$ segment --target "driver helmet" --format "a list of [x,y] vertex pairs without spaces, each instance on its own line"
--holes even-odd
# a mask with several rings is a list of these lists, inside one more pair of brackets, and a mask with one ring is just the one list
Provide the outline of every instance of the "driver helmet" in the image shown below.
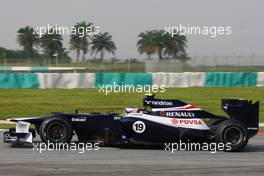
[[128,113],[135,113],[139,112],[139,108],[133,107],[134,106],[130,106],[126,108],[125,107],[125,112]]

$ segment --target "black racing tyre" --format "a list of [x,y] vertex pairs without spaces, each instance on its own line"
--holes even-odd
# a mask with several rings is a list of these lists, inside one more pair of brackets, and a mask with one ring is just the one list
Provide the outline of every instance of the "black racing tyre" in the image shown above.
[[48,143],[69,143],[71,140],[73,135],[73,131],[71,126],[68,121],[62,118],[56,117],[49,117],[43,121],[40,127],[40,136],[42,141],[46,143],[50,142]]
[[247,144],[249,139],[247,130],[244,124],[243,125],[240,121],[234,120],[229,119],[229,120],[224,121],[218,125],[216,132],[216,141],[219,143],[223,143],[227,145],[228,143],[228,147],[225,148],[225,151],[228,152],[237,152],[242,151]]

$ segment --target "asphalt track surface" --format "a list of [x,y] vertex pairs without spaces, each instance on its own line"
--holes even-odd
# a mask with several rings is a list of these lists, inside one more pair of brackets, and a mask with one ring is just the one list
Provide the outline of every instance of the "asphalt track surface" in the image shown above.
[[259,175],[264,176],[264,135],[259,135],[250,140],[249,144],[244,152],[236,153],[217,152],[213,154],[209,152],[201,151],[176,151],[173,155],[168,151],[153,149],[122,149],[118,148],[102,147],[97,151],[87,151],[80,155],[77,151],[46,151],[42,153],[31,148],[15,148],[3,143],[3,133],[0,131],[0,175],[6,176],[13,175],[23,176],[42,175],[60,175],[64,176],[71,175],[94,175],[98,176],[103,175],[108,176],[117,175],[122,176],[139,175],[137,176],[156,175],[241,175],[249,176]]

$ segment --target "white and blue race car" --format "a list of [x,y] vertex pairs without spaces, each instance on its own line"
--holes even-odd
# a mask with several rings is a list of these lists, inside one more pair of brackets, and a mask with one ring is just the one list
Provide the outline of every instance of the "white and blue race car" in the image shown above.
[[[4,133],[4,142],[9,143],[32,143],[34,137],[38,134],[43,142],[62,143],[69,143],[72,139],[73,135],[76,134],[79,142],[98,141],[103,141],[104,145],[120,145],[135,144],[144,145],[163,144],[167,142],[175,142],[181,140],[201,142],[216,142],[229,143],[231,147],[231,151],[242,151],[250,138],[257,134],[259,121],[259,102],[252,103],[252,101],[237,99],[222,99],[222,110],[227,113],[227,117],[218,116],[201,109],[198,107],[178,100],[160,99],[155,98],[154,95],[148,95],[143,100],[143,109],[132,107],[125,108],[124,114],[120,115],[110,112],[105,114],[97,113],[68,113],[56,112],[44,117],[13,118],[8,120],[17,123],[16,129],[11,129]],[[34,125],[34,129],[29,128],[30,123]]]

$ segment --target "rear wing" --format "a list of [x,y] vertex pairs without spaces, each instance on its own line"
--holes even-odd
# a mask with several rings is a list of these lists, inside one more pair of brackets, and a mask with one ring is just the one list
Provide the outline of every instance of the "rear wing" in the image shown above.
[[244,124],[247,128],[249,132],[249,135],[252,136],[256,134],[258,130],[259,126],[259,101],[253,103],[252,100],[231,99],[230,99],[222,99],[222,108],[225,113],[232,119],[234,119],[238,120]]

